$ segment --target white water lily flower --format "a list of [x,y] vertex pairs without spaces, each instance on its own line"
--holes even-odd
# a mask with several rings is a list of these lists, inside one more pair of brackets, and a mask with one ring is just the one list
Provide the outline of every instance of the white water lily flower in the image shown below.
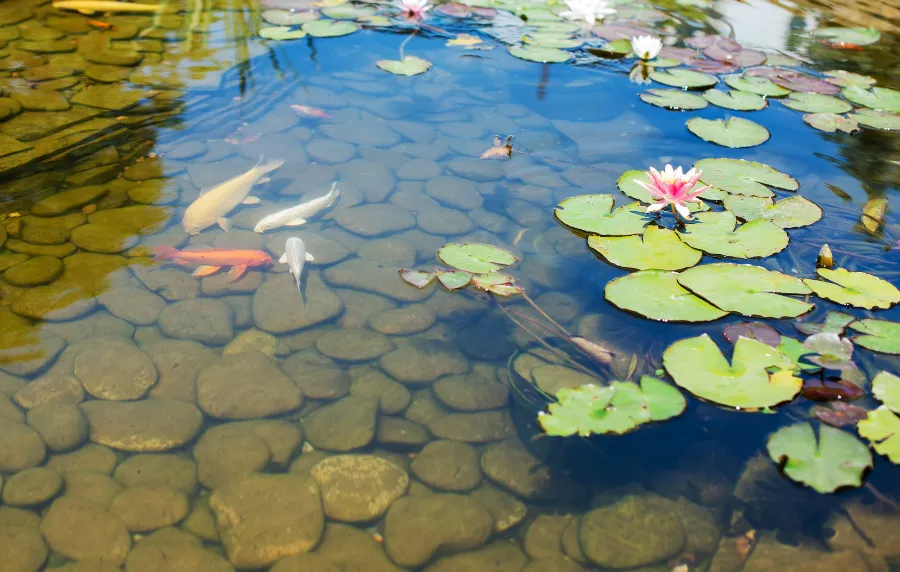
[[656,37],[647,35],[645,36],[633,37],[631,41],[632,50],[638,57],[646,61],[654,59],[660,52],[663,46],[662,41]]
[[607,16],[614,14],[616,10],[610,6],[607,0],[564,0],[569,9],[558,14],[563,18],[577,20],[583,20],[592,25],[597,21],[602,20]]
[[426,12],[432,8],[432,5],[426,0],[395,0],[395,4],[400,10],[403,15],[409,18],[422,18]]

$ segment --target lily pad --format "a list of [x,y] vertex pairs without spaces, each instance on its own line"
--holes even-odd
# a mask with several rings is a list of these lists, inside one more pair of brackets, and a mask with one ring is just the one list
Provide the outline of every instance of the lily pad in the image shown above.
[[783,295],[787,294],[804,295],[811,292],[800,279],[757,266],[728,263],[713,263],[685,270],[678,277],[678,282],[684,287],[723,310],[750,316],[772,318],[796,317],[809,311],[814,305]]
[[755,111],[763,109],[767,106],[767,100],[758,94],[737,90],[724,91],[718,90],[708,90],[703,93],[703,97],[712,104],[727,109],[741,111]]
[[791,93],[791,91],[776,84],[764,77],[741,75],[734,74],[726,76],[724,80],[726,84],[734,89],[759,95],[769,97],[783,97]]
[[392,21],[388,18],[384,16],[378,15],[372,15],[370,16],[360,16],[357,20],[358,23],[371,27],[389,27],[393,25]]
[[411,285],[421,289],[427,286],[435,278],[436,274],[435,272],[426,272],[400,268],[400,274],[402,279]]
[[657,68],[668,68],[675,67],[681,64],[680,60],[665,58],[658,57],[650,61],[644,62],[644,64],[650,67]]
[[[669,346],[663,354],[663,366],[678,386],[705,400],[730,407],[753,410],[768,408],[793,399],[801,390],[802,380],[792,375],[794,367],[791,360],[765,343],[747,338],[739,338],[735,344],[731,364],[723,355],[713,340],[706,333],[696,337],[678,341]],[[767,371],[775,368],[775,372],[771,374]]]
[[306,38],[307,34],[304,30],[293,29],[288,26],[271,26],[261,28],[258,33],[260,37],[267,39],[280,41]]
[[476,274],[483,274],[496,271],[503,267],[514,263],[517,259],[513,254],[506,250],[492,245],[477,243],[467,243],[463,244],[451,243],[439,248],[436,255],[441,261],[450,266],[464,271]]
[[860,435],[869,440],[872,447],[880,454],[885,456],[895,464],[900,464],[900,419],[886,406],[881,406],[876,409],[868,412],[867,418],[857,423],[857,429]]
[[765,186],[766,185],[786,190],[794,191],[799,188],[799,183],[791,177],[765,164],[756,162],[737,159],[719,158],[715,159],[704,159],[697,162],[693,167],[702,170],[701,182],[733,194],[762,197],[771,197],[775,194]]
[[817,405],[812,410],[812,415],[824,423],[835,427],[850,426],[854,426],[860,421],[867,417],[868,411],[856,405],[840,401],[830,401],[827,406]]
[[693,133],[702,139],[730,148],[745,148],[760,145],[769,139],[770,135],[766,128],[752,121],[736,117],[729,118],[726,122],[721,119],[710,120],[696,117],[686,121],[687,128]]
[[795,92],[810,93],[833,95],[840,93],[840,88],[837,86],[808,74],[792,70],[778,70],[768,78],[775,84],[791,90]]
[[356,32],[359,28],[357,24],[348,21],[328,20],[321,19],[309,22],[303,24],[302,28],[308,35],[319,38],[344,36]]
[[875,78],[843,70],[832,70],[823,72],[826,76],[830,76],[825,81],[841,87],[852,86],[856,86],[865,89],[873,86],[876,82]]
[[795,327],[801,332],[807,335],[812,335],[825,332],[842,334],[847,326],[856,320],[855,316],[841,312],[831,310],[826,313],[822,323],[806,322],[799,322],[795,323]]
[[683,396],[677,389],[662,381],[648,376],[642,376],[639,386],[632,382],[614,381],[604,387],[590,384],[575,388],[563,388],[556,393],[557,402],[548,405],[548,412],[539,414],[538,421],[547,434],[553,436],[569,436],[577,434],[584,437],[596,434],[623,434],[651,421],[660,421],[680,415],[687,405]]
[[[632,198],[648,204],[656,202],[656,199],[644,188],[637,183],[637,181],[650,182],[647,172],[638,170],[630,170],[624,172],[617,181],[617,186],[620,191],[626,195]],[[698,196],[702,199],[712,201],[722,201],[729,194],[714,187],[711,187]],[[704,210],[708,210],[709,207],[696,202],[688,202],[687,205],[692,212]],[[698,187],[705,186],[698,182],[692,187],[691,192]]]
[[794,365],[805,373],[812,374],[817,373],[821,371],[821,367],[806,361],[806,357],[810,352],[799,340],[786,336],[782,336],[781,343],[775,348],[784,355],[790,358]]
[[832,282],[812,279],[804,279],[805,283],[819,296],[840,304],[869,309],[880,308],[888,308],[894,304],[900,302],[900,290],[888,282],[872,275],[861,272],[851,272],[845,269],[830,269],[820,268],[816,270],[820,276]]
[[815,30],[811,33],[814,37],[840,43],[853,44],[859,46],[864,46],[874,44],[880,39],[881,35],[877,29],[860,27],[853,28],[843,27],[829,27]]
[[872,383],[872,393],[878,399],[888,408],[895,412],[900,412],[900,377],[886,371],[882,371],[874,377]]
[[744,224],[735,230],[736,222],[735,215],[729,211],[697,213],[694,221],[678,232],[682,241],[692,247],[713,255],[741,258],[763,258],[777,253],[787,247],[789,240],[787,233],[779,226],[765,219],[757,219]]
[[438,280],[442,286],[451,291],[463,288],[471,282],[473,278],[470,273],[461,271],[442,271],[437,273]]
[[771,198],[737,195],[729,195],[724,202],[724,207],[741,219],[747,222],[760,219],[767,219],[782,228],[797,228],[811,225],[822,218],[822,210],[816,204],[801,196],[790,197],[776,202]]
[[318,19],[319,15],[315,10],[295,11],[273,9],[263,11],[261,15],[263,20],[271,24],[278,26],[294,26],[303,24]]
[[767,324],[760,322],[738,322],[726,326],[723,330],[723,335],[729,342],[734,343],[741,337],[747,337],[767,344],[773,347],[778,347],[781,343],[782,337],[779,332]]
[[524,45],[520,46],[512,46],[508,48],[509,53],[516,58],[539,63],[560,63],[565,62],[573,57],[571,53],[567,51],[557,48]]
[[862,334],[853,338],[854,343],[862,347],[878,352],[892,354],[900,354],[900,323],[883,320],[871,319],[864,319],[851,323],[849,328]]
[[834,332],[822,332],[813,335],[806,339],[802,344],[813,354],[806,357],[808,361],[825,368],[836,369],[842,369],[852,365],[853,343],[849,340]]
[[718,83],[718,79],[712,75],[696,71],[679,68],[670,69],[656,70],[650,73],[650,79],[666,85],[683,89],[705,89],[713,86]]
[[643,233],[644,227],[652,220],[645,213],[645,208],[641,207],[640,203],[633,203],[620,207],[613,211],[614,200],[611,195],[602,194],[600,195],[580,195],[568,198],[559,203],[555,209],[554,214],[560,222],[574,229],[588,233],[610,236],[625,236]]
[[893,131],[900,131],[900,113],[893,113],[862,108],[849,115],[849,117],[856,120],[860,124],[872,128]]
[[532,47],[558,48],[563,49],[577,48],[583,44],[584,40],[580,38],[575,38],[568,34],[563,33],[545,32],[529,33],[525,38],[526,43]]
[[864,444],[851,434],[829,426],[820,426],[818,440],[810,423],[799,423],[780,429],[768,438],[767,449],[770,457],[783,468],[784,473],[793,480],[804,484],[821,493],[830,493],[844,486],[861,487],[863,473],[873,465],[872,455]]
[[514,277],[505,273],[497,272],[489,272],[491,273],[475,275],[472,279],[472,282],[475,287],[504,297],[522,293],[522,288],[516,285]]
[[599,57],[608,58],[621,58],[631,53],[632,50],[630,41],[626,39],[617,39],[608,42],[602,46],[596,47],[591,47],[587,48],[588,52]]
[[660,107],[673,110],[698,110],[707,107],[708,103],[703,97],[678,89],[650,89],[646,92],[639,94],[642,101]]
[[852,110],[852,105],[843,100],[833,96],[816,93],[792,93],[788,98],[781,100],[782,104],[792,109],[803,112],[814,113],[828,113],[841,114]]
[[357,5],[347,3],[324,7],[321,10],[322,14],[330,18],[338,20],[352,20],[363,17],[375,15],[377,11],[375,7],[364,5]]
[[842,91],[843,96],[855,103],[871,109],[876,110],[900,113],[900,91],[881,87],[874,87],[869,90],[853,85],[844,88]]
[[600,254],[610,263],[623,268],[639,270],[679,270],[693,266],[701,260],[702,253],[682,243],[675,232],[651,224],[645,230],[643,236],[607,237],[592,235],[588,237],[588,246]]
[[833,113],[812,113],[803,116],[804,122],[816,129],[825,132],[834,133],[838,130],[848,133],[852,133],[858,129],[858,122],[852,117],[847,117]]
[[668,322],[702,322],[711,321],[725,316],[727,313],[713,306],[679,285],[677,273],[658,270],[647,270],[629,274],[608,282],[605,288],[605,298],[621,309],[632,312],[654,320]]
[[396,75],[411,76],[417,75],[425,72],[433,66],[430,61],[414,56],[406,56],[401,60],[378,60],[375,65],[383,70]]

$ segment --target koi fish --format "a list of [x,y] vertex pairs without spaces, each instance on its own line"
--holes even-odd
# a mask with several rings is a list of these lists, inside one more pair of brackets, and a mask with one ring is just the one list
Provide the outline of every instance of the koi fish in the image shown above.
[[335,189],[336,185],[336,180],[327,194],[296,206],[281,210],[265,217],[258,222],[254,228],[255,232],[260,233],[283,226],[298,226],[303,224],[310,218],[325,209],[329,208],[337,199],[340,191]]
[[53,8],[76,11],[83,14],[92,14],[96,12],[138,12],[142,13],[155,12],[170,12],[178,9],[170,6],[163,5],[145,4],[107,0],[61,0],[52,3]]
[[305,243],[299,238],[295,237],[291,237],[286,240],[285,252],[279,260],[279,263],[287,263],[297,285],[303,304],[306,305],[306,301],[302,286],[302,274],[305,262],[309,262],[314,261],[314,258],[306,249]]
[[162,246],[153,248],[157,260],[167,260],[177,264],[188,265],[196,264],[200,265],[191,275],[196,276],[205,276],[215,273],[224,266],[231,266],[228,275],[228,282],[233,282],[242,276],[249,266],[265,266],[272,262],[271,257],[265,252],[258,250],[236,250],[212,248],[206,249],[178,250],[172,247]]
[[225,181],[206,191],[186,209],[182,223],[184,228],[189,234],[194,235],[216,223],[225,231],[230,230],[230,223],[224,216],[240,204],[255,204],[259,202],[258,198],[248,195],[255,184],[269,180],[265,175],[281,166],[284,161],[279,159],[264,163],[261,156],[259,162],[248,171]]
[[853,43],[848,42],[838,41],[821,40],[820,43],[830,48],[835,49],[857,51],[863,51],[863,47]]
[[316,118],[331,118],[332,116],[324,111],[320,109],[313,107],[302,105],[291,105],[290,108],[300,115]]

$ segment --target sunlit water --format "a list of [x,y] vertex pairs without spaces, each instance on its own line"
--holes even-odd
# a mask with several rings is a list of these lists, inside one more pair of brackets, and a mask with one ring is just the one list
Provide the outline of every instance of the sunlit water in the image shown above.
[[[772,133],[766,145],[743,150],[714,147],[686,131],[684,114],[645,105],[623,62],[547,65],[516,60],[504,48],[464,51],[429,33],[416,34],[402,50],[434,62],[430,72],[408,79],[377,70],[376,60],[395,59],[406,36],[367,29],[343,38],[263,42],[253,6],[227,2],[156,22],[150,16],[111,16],[125,40],[145,30],[135,47],[141,63],[87,61],[61,44],[102,34],[82,17],[22,2],[2,7],[3,85],[10,117],[0,124],[0,165],[4,180],[0,305],[0,570],[293,570],[575,571],[588,569],[691,570],[886,570],[898,557],[898,515],[878,498],[897,495],[897,469],[879,457],[866,489],[821,496],[784,479],[763,452],[766,436],[790,417],[738,414],[692,400],[682,418],[620,438],[556,440],[541,436],[534,420],[547,401],[510,375],[508,361],[536,342],[481,298],[432,286],[420,291],[400,281],[399,268],[429,268],[446,242],[480,242],[506,247],[520,258],[511,270],[529,295],[559,323],[616,351],[612,372],[619,380],[654,372],[668,343],[706,332],[721,340],[721,328],[739,317],[701,325],[658,324],[617,310],[603,299],[603,287],[626,272],[597,260],[578,236],[558,224],[551,213],[557,202],[580,193],[612,193],[619,205],[631,202],[614,185],[622,171],[669,163],[688,166],[707,156],[761,161],[795,177],[804,196],[824,209],[822,222],[791,231],[791,248],[763,262],[767,268],[809,277],[821,244],[830,243],[838,266],[899,282],[895,204],[899,158],[897,134],[865,130],[851,137],[814,132],[796,112],[775,103],[751,117]],[[790,51],[797,36],[824,15],[755,3],[716,2],[709,30],[727,31],[726,20],[746,45]],[[260,158],[285,162],[251,193],[262,201],[233,210],[229,233],[215,226],[189,237],[180,226],[183,210],[205,190],[252,167]],[[882,42],[861,52],[822,51],[817,62],[874,76],[882,86],[896,86],[897,40],[888,32],[897,15],[876,5],[845,17],[848,24],[881,26]],[[275,261],[228,283],[226,270],[201,278],[150,257],[156,246],[265,250]],[[253,233],[261,217],[326,193],[335,180],[341,195],[335,206],[298,227]],[[301,237],[316,260],[307,264],[304,306],[281,255],[290,236]],[[882,235],[869,235],[858,225],[861,204],[878,195],[890,199]],[[495,134],[515,136],[511,161],[479,161]],[[862,357],[865,371],[897,370],[896,359]],[[51,44],[46,55],[22,50],[20,35]],[[711,106],[693,115],[708,118],[751,116]],[[299,115],[290,105],[321,108],[330,118]],[[811,320],[838,306],[819,300]],[[810,403],[800,403],[789,415],[805,419]],[[881,319],[900,320],[897,308],[877,313]],[[448,30],[463,30],[448,19],[437,21]],[[509,305],[534,316],[521,300]]]

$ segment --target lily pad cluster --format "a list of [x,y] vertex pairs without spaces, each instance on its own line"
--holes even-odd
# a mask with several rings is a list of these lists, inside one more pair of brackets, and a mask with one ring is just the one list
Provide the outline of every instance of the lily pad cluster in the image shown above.
[[400,269],[400,276],[406,282],[418,288],[424,288],[436,279],[442,286],[451,291],[463,288],[471,284],[478,289],[505,297],[523,292],[521,287],[517,285],[514,277],[500,271],[503,267],[513,264],[517,259],[513,254],[506,250],[492,245],[476,243],[449,243],[437,251],[438,258],[454,270],[436,268],[431,271]]

